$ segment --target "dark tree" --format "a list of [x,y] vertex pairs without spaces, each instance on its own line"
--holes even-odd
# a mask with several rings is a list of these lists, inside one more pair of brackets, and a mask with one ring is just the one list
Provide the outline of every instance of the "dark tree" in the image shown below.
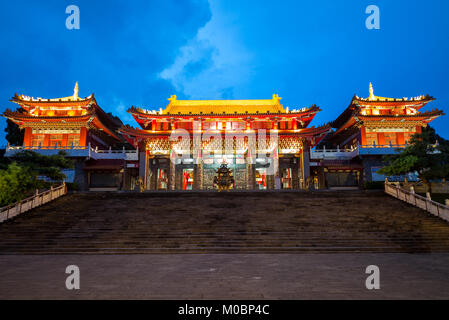
[[66,153],[64,151],[60,151],[58,154],[50,156],[45,156],[35,152],[27,150],[28,151],[23,151],[11,157],[11,160],[15,162],[20,166],[29,168],[33,172],[34,172],[38,175],[46,176],[53,180],[62,180],[67,177],[60,171],[63,169],[70,169],[74,167],[74,162],[66,157]]
[[413,135],[410,141],[410,145],[405,148],[400,154],[384,157],[388,164],[378,172],[387,176],[394,175],[400,175],[412,172],[418,172],[419,179],[425,183],[431,192],[431,187],[430,180],[435,179],[445,179],[449,178],[449,141],[439,136],[434,129],[429,126],[422,129],[422,133]]
[[[7,126],[5,130],[6,134],[6,138],[10,145],[17,146],[19,146],[23,144],[24,136],[24,130],[19,128],[19,126],[13,122],[11,120],[7,119]],[[16,111],[21,112],[24,110],[20,108]]]

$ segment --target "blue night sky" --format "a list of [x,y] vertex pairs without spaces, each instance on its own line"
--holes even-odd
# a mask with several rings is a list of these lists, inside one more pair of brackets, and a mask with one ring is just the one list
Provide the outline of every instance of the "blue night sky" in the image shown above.
[[[100,106],[120,117],[125,124],[137,125],[126,111],[132,105],[150,109],[164,107],[169,96],[175,94],[181,99],[245,99],[270,98],[274,92],[282,97],[284,106],[300,108],[317,103],[323,110],[311,125],[319,125],[335,119],[348,105],[353,95],[368,96],[368,83],[373,82],[375,95],[393,97],[415,96],[427,93],[437,98],[423,110],[437,108],[449,112],[449,18],[449,1],[349,0],[282,1],[240,0],[89,1],[85,0],[31,1],[1,1],[0,8],[0,112],[16,106],[8,101],[16,93],[45,98],[53,98],[72,95],[75,81],[79,81],[81,97],[94,93]],[[69,30],[65,28],[66,7],[72,4],[79,6],[81,13],[81,30]],[[380,30],[367,30],[365,8],[371,4],[377,5],[381,11]],[[449,139],[449,128],[447,115],[432,122],[440,134]],[[0,145],[6,145],[4,129],[7,123],[3,118],[0,122]]]

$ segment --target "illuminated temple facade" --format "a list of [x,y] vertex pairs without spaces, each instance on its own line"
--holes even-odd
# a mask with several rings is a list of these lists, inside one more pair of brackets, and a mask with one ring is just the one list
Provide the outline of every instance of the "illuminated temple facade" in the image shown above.
[[34,98],[17,94],[10,100],[21,107],[16,111],[6,110],[3,115],[24,130],[24,140],[22,146],[8,146],[5,156],[11,156],[23,150],[31,150],[48,155],[64,150],[69,158],[75,159],[75,168],[67,181],[77,183],[79,190],[134,190],[138,187],[144,190],[213,190],[216,171],[223,163],[232,171],[235,190],[301,190],[333,188],[360,188],[365,181],[381,181],[386,178],[376,173],[384,164],[382,156],[397,153],[406,146],[412,135],[419,132],[429,123],[444,113],[439,110],[421,112],[422,107],[435,99],[427,95],[410,98],[387,98],[376,96],[370,83],[368,98],[353,97],[349,105],[337,119],[326,125],[315,127],[310,124],[320,109],[316,105],[300,109],[285,109],[276,93],[271,99],[253,100],[180,100],[171,95],[167,106],[156,111],[132,107],[128,110],[140,128],[124,126],[118,118],[104,112],[93,95],[81,99],[77,82],[72,96],[53,99]]
[[125,179],[128,167],[137,166],[137,153],[117,148],[125,145],[125,141],[117,130],[124,124],[117,118],[104,112],[97,102],[93,94],[83,98],[79,97],[79,88],[77,82],[72,96],[53,99],[35,98],[17,94],[10,100],[21,107],[16,111],[6,110],[2,115],[17,124],[24,132],[23,146],[8,146],[5,156],[11,156],[23,150],[31,150],[46,155],[53,155],[63,150],[75,163],[75,169],[65,173],[68,177],[68,182],[74,182],[82,190],[111,190],[122,189],[126,187]]
[[73,95],[62,98],[50,99],[34,98],[22,95],[16,95],[10,100],[19,105],[22,110],[14,111],[6,110],[3,115],[17,124],[24,129],[24,140],[23,145],[27,147],[59,147],[63,148],[76,147],[81,149],[91,144],[92,147],[107,148],[113,143],[122,140],[114,130],[121,126],[121,122],[106,114],[98,105],[93,94],[84,98],[79,97],[79,90],[78,83],[76,83]]
[[273,95],[272,99],[260,100],[178,100],[176,96],[172,96],[166,108],[158,111],[149,111],[132,107],[129,111],[140,126],[140,130],[124,126],[120,132],[130,143],[140,150],[139,174],[143,179],[145,190],[214,190],[213,180],[217,170],[223,162],[232,170],[235,181],[234,189],[241,190],[299,189],[306,188],[310,174],[309,161],[309,149],[317,144],[330,130],[329,126],[307,128],[320,109],[316,106],[297,110],[288,110],[283,107],[279,95]]
[[412,98],[387,98],[374,95],[374,88],[370,82],[369,87],[369,96],[365,98],[354,96],[349,105],[337,119],[330,123],[334,130],[322,140],[312,156],[313,160],[318,164],[315,174],[320,176],[325,188],[352,186],[361,186],[363,181],[384,181],[385,177],[376,173],[385,165],[383,159],[384,155],[398,154],[406,146],[413,134],[418,133],[432,121],[442,115],[442,111],[435,109],[430,111],[420,112],[424,106],[435,99],[428,95],[423,95]]

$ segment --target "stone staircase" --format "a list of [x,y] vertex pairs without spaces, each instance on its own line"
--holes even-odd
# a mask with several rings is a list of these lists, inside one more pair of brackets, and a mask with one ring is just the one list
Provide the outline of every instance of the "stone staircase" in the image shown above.
[[357,252],[414,253],[449,252],[449,224],[421,210],[379,192],[318,192],[314,193],[292,192],[242,192],[220,193],[195,192],[189,193],[88,193],[70,194],[0,225],[0,254],[130,254],[153,253],[353,253]]

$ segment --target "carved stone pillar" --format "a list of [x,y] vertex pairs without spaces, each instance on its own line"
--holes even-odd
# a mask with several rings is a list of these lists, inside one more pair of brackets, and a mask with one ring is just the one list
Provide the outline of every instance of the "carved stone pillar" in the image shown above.
[[169,187],[168,185],[169,190],[176,190],[176,165],[175,160],[176,162],[176,156],[173,150],[172,150],[170,154],[171,154],[170,158],[169,169]]
[[145,188],[147,190],[154,190],[153,184],[154,172],[154,165],[153,163],[154,159],[148,158],[147,164],[147,168],[146,173],[147,174]]
[[296,156],[291,160],[292,172],[292,187],[294,190],[298,190],[301,189],[300,176],[301,173],[300,158]]
[[193,189],[196,190],[202,190],[203,180],[203,166],[202,162],[199,162],[199,164],[195,164],[194,167],[194,176]]
[[304,189],[308,189],[309,185],[310,184],[311,184],[309,177],[310,177],[310,163],[309,165],[310,158],[309,143],[306,141],[304,141],[303,146],[301,157],[301,170],[303,182],[302,187]]
[[255,169],[253,164],[247,161],[246,165],[247,175],[247,189],[250,190],[254,190],[255,188]]

